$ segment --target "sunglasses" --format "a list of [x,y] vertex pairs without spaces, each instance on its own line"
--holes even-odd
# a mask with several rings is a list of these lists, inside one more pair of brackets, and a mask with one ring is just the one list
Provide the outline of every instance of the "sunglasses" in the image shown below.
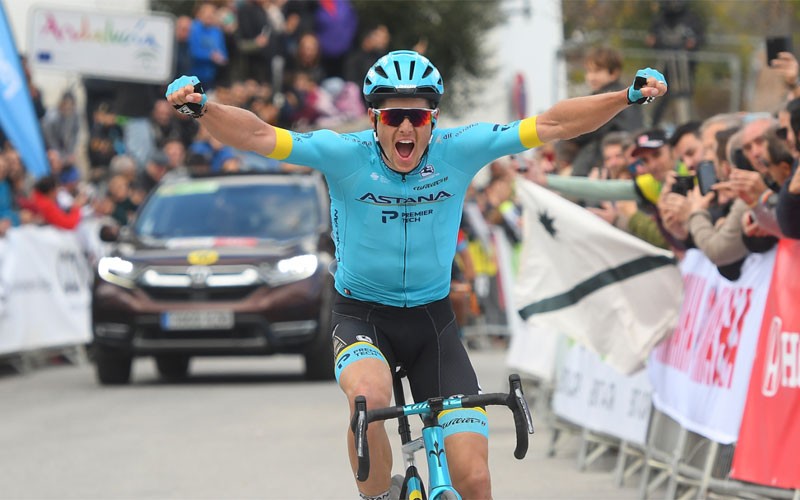
[[379,118],[382,124],[394,127],[399,127],[407,117],[413,127],[422,127],[432,122],[433,117],[437,114],[437,110],[424,108],[384,108],[380,109],[373,109],[373,113]]

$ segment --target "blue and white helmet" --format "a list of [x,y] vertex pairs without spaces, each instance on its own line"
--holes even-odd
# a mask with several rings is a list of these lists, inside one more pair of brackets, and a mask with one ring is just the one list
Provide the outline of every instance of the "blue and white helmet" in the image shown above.
[[437,107],[444,91],[441,75],[434,65],[425,57],[414,51],[406,50],[397,50],[389,53],[378,60],[369,70],[364,80],[363,91],[365,99],[370,106],[374,106],[381,101],[391,98],[403,98],[414,97],[427,99],[432,102],[433,108]]

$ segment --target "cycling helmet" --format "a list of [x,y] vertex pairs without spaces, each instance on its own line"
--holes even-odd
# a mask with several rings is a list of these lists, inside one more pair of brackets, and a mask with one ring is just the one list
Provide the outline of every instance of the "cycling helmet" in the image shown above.
[[364,80],[363,93],[366,101],[372,108],[379,102],[389,98],[417,97],[426,99],[432,102],[434,108],[437,107],[444,92],[443,82],[439,72],[433,64],[425,57],[414,51],[404,50],[397,50],[389,53],[378,60],[369,70]]

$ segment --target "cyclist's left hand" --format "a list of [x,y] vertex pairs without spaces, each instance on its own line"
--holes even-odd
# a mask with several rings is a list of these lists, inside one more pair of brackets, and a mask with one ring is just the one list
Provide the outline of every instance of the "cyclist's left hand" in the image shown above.
[[638,70],[635,76],[634,81],[628,89],[628,104],[644,104],[652,102],[657,97],[663,95],[667,92],[667,85],[666,80],[663,74],[656,70],[648,67],[648,68]]

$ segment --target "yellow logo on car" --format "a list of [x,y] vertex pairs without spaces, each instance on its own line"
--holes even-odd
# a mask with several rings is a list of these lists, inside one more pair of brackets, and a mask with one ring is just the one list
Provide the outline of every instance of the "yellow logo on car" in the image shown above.
[[190,264],[195,265],[210,265],[218,262],[219,256],[217,252],[213,250],[197,250],[189,253],[187,259]]

